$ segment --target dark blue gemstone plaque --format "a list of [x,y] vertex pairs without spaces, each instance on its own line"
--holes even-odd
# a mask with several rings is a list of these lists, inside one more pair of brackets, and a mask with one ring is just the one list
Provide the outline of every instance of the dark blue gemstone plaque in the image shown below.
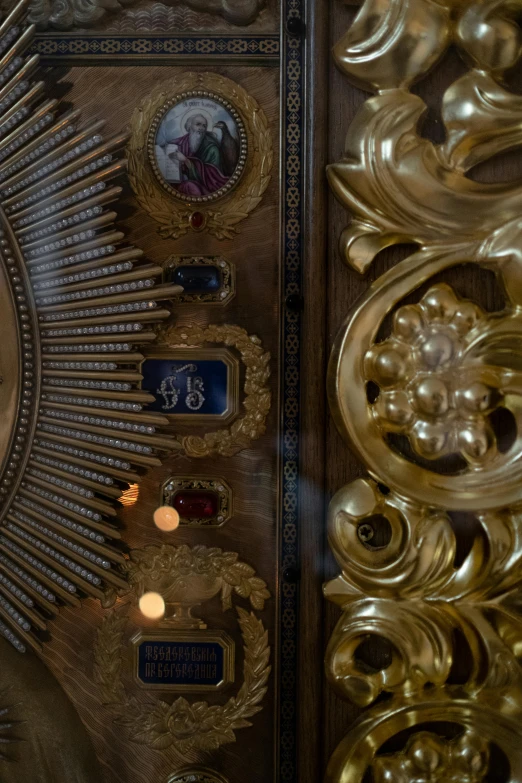
[[171,690],[188,691],[215,690],[233,680],[233,642],[225,633],[210,631],[182,632],[175,636],[166,633],[164,639],[159,636],[139,636],[134,640],[135,648],[136,674],[138,682],[142,687],[155,688],[166,688]]
[[182,286],[185,292],[192,293],[213,293],[219,290],[222,284],[222,278],[221,273],[218,267],[213,265],[181,265],[170,271],[170,278],[169,282]]
[[225,361],[220,359],[211,360],[205,359],[201,360],[189,356],[181,360],[170,358],[147,358],[142,365],[142,389],[154,395],[156,401],[148,406],[148,410],[185,417],[202,416],[220,417],[226,415],[230,405],[229,378],[229,367]]
[[224,650],[220,644],[208,642],[187,642],[147,641],[140,643],[138,651],[138,676],[144,684],[161,685],[175,685],[218,686],[224,679]]
[[172,298],[174,302],[181,304],[223,305],[227,303],[235,296],[236,284],[235,266],[222,256],[171,256],[167,261],[164,267],[163,281],[181,286],[184,290]]

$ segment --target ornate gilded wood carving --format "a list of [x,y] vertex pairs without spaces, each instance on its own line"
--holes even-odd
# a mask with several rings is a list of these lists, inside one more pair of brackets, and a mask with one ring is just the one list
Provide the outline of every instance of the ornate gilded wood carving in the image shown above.
[[270,354],[264,350],[260,340],[256,335],[249,335],[244,328],[234,325],[217,325],[213,324],[203,327],[197,324],[167,327],[160,334],[159,348],[163,350],[165,345],[170,347],[185,346],[187,349],[208,344],[214,344],[234,348],[239,354],[245,368],[244,395],[242,402],[242,414],[227,428],[216,429],[201,435],[192,433],[178,436],[176,440],[179,449],[189,456],[195,458],[201,458],[211,456],[232,456],[250,445],[252,441],[262,436],[266,430],[266,420],[271,406],[271,393],[268,383],[270,375]]
[[[188,72],[157,87],[133,113],[129,149],[129,179],[140,205],[159,225],[158,232],[164,238],[178,239],[189,231],[206,231],[219,239],[232,239],[239,231],[238,226],[259,203],[270,181],[273,162],[272,139],[266,116],[255,100],[239,85],[219,74]],[[204,123],[203,137],[194,150],[192,138],[199,133],[195,123],[200,118]],[[173,162],[181,165],[181,173],[166,172]],[[220,136],[218,142],[216,128]]]
[[[238,606],[237,613],[243,639],[243,682],[235,696],[231,696],[222,706],[200,701],[191,703],[181,696],[172,703],[162,700],[144,702],[134,696],[127,695],[122,679],[123,663],[123,638],[132,608],[144,593],[151,590],[160,592],[167,604],[167,615],[157,628],[164,635],[184,629],[206,629],[206,623],[191,614],[194,608],[216,596],[220,595],[223,612],[233,607],[232,597],[237,596],[249,602],[252,609],[260,611],[270,597],[265,582],[256,575],[254,568],[240,561],[237,554],[216,548],[162,545],[132,551],[126,569],[128,573],[130,590],[120,592],[128,601],[107,613],[98,632],[94,650],[95,664],[95,678],[101,690],[103,700],[117,715],[118,724],[127,728],[131,741],[160,750],[174,746],[179,753],[190,756],[191,750],[211,751],[236,740],[236,731],[251,725],[249,719],[260,711],[270,671],[270,650],[267,631],[255,613]],[[200,638],[200,631],[196,630],[195,639]]]
[[[32,0],[30,19],[39,29],[53,28],[59,30],[81,29],[98,25],[108,16],[120,14],[128,7],[134,5],[135,0],[115,0],[110,4],[101,0],[51,0]],[[265,0],[170,0],[164,4],[164,8],[182,6],[197,12],[221,16],[226,21],[235,25],[246,26],[253,22],[265,4]],[[142,9],[142,17],[152,16],[149,9]]]
[[[341,236],[341,252],[349,265],[364,273],[382,248],[402,242],[415,243],[419,249],[378,279],[350,312],[334,347],[329,370],[329,397],[335,421],[371,475],[339,490],[329,509],[329,541],[343,573],[324,587],[326,596],[343,610],[327,651],[327,676],[341,695],[361,706],[371,706],[382,693],[392,697],[367,711],[334,753],[326,777],[331,783],[400,781],[486,780],[499,756],[507,759],[510,781],[522,780],[520,643],[522,632],[520,613],[522,412],[520,379],[522,307],[522,187],[519,181],[484,185],[467,176],[471,167],[521,143],[522,102],[504,84],[504,75],[520,60],[522,36],[516,21],[522,11],[522,2],[497,0],[368,0],[333,52],[338,66],[351,81],[377,94],[365,102],[349,128],[344,158],[327,170],[331,188],[354,217]],[[437,145],[420,136],[419,125],[427,106],[408,89],[436,63],[451,43],[457,45],[471,69],[448,88],[441,101],[446,140]],[[505,310],[491,314],[459,296],[448,286],[437,282],[415,298],[415,291],[436,275],[466,262],[494,271],[505,295]],[[377,672],[361,666],[356,651],[368,635],[382,638],[389,644],[390,664]],[[464,512],[474,520],[473,544],[462,562],[457,562],[452,515]],[[453,673],[457,646],[467,664],[465,673]],[[386,743],[408,728],[401,747],[391,753]]]
[[[180,525],[189,527],[221,527],[233,516],[233,508],[232,491],[227,482],[220,478],[212,478],[171,476],[161,487],[159,502],[159,507],[172,506],[177,509],[180,516]],[[195,493],[199,494],[199,512],[197,504],[191,511],[190,504],[190,499]],[[184,496],[189,505],[189,511],[183,503],[175,502]],[[210,497],[205,508],[205,492]],[[211,506],[214,501],[215,507]]]

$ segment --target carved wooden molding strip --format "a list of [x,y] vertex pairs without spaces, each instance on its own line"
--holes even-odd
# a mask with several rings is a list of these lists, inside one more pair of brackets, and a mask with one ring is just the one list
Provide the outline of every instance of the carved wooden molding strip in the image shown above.
[[[504,77],[522,55],[522,33],[516,22],[522,11],[521,0],[366,0],[352,25],[333,50],[336,63],[350,81],[376,94],[365,102],[349,127],[344,158],[327,169],[332,192],[354,217],[341,236],[341,253],[352,268],[364,273],[382,248],[403,242],[417,244],[417,250],[377,280],[348,315],[331,355],[328,380],[330,404],[338,427],[371,474],[340,489],[329,509],[329,539],[342,574],[325,586],[325,595],[343,610],[327,650],[327,676],[342,697],[370,707],[383,692],[392,696],[369,709],[335,751],[327,771],[327,783],[469,780],[484,781],[499,754],[508,760],[510,782],[521,780],[520,723],[522,712],[520,587],[522,551],[522,390],[521,361],[522,307],[522,183],[480,184],[466,175],[473,166],[522,143],[522,100],[505,86]],[[418,126],[427,106],[408,88],[429,71],[452,43],[459,48],[470,70],[447,88],[441,103],[447,139],[439,145],[421,137]],[[412,303],[400,303],[436,275],[466,262],[494,271],[505,293],[505,311],[488,314],[439,282]],[[363,670],[357,659],[357,649],[370,634],[390,644],[390,666],[379,671]],[[462,564],[455,566],[456,540],[449,516],[457,511],[474,516],[476,538]],[[466,651],[467,671],[456,684],[452,675],[457,639]],[[393,753],[385,744],[407,728],[410,734]],[[499,421],[508,422],[512,437],[506,441]],[[453,734],[436,729],[441,720],[455,728]],[[389,335],[382,340],[381,326],[391,316]]]

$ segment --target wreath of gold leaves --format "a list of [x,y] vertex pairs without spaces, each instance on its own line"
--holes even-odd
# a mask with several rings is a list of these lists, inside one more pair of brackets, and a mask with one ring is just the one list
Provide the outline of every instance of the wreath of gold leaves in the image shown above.
[[[273,143],[266,116],[255,100],[241,87],[232,81],[218,74],[188,72],[156,88],[134,112],[131,121],[131,136],[128,147],[128,173],[130,182],[139,203],[152,218],[160,224],[158,231],[162,237],[176,239],[184,235],[191,227],[190,217],[196,210],[204,215],[204,229],[219,239],[230,239],[239,232],[237,226],[259,203],[270,181],[270,174],[273,163]],[[206,90],[216,94],[232,104],[243,119],[248,139],[248,154],[244,173],[234,189],[212,204],[178,204],[173,197],[169,197],[157,180],[150,163],[147,151],[149,128],[157,114],[167,103],[171,106],[175,97],[191,90]]]
[[[124,633],[131,603],[119,609],[113,609],[105,616],[99,629],[94,647],[94,679],[100,688],[103,703],[109,705],[118,713],[116,723],[127,728],[132,741],[159,750],[164,750],[172,746],[182,754],[194,750],[209,751],[236,740],[235,731],[252,725],[249,719],[262,710],[260,703],[267,690],[267,681],[270,674],[268,636],[262,622],[252,613],[236,606],[244,645],[243,683],[237,695],[230,698],[225,705],[210,705],[206,702],[191,703],[181,696],[171,704],[162,700],[145,704],[127,695],[121,678],[123,662],[122,654]],[[176,573],[176,562],[191,563],[196,570],[203,569],[208,575],[210,567],[221,581],[221,598],[224,611],[232,607],[232,594],[236,593],[250,602],[253,608],[262,609],[270,594],[264,581],[256,576],[253,567],[238,560],[238,554],[201,546],[191,548],[184,545],[176,548],[168,546],[158,547],[151,546],[141,550],[133,550],[128,566],[132,598],[135,602],[143,591],[143,580],[139,575],[148,573],[162,562],[174,580],[183,575],[181,570]]]
[[270,353],[264,351],[260,340],[257,336],[248,334],[245,329],[235,325],[211,325],[204,327],[197,324],[169,327],[159,332],[160,341],[166,342],[170,346],[199,346],[205,343],[218,343],[234,348],[240,353],[242,361],[246,367],[243,405],[246,411],[245,415],[239,418],[229,427],[207,433],[203,436],[191,435],[180,437],[179,441],[182,448],[189,457],[205,457],[216,455],[229,457],[248,447],[252,441],[258,439],[266,431],[266,420],[271,404],[271,393],[267,385],[270,374]]

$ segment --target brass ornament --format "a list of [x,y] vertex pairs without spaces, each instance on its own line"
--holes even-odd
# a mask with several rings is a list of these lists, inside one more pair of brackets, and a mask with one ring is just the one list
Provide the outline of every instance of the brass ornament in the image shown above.
[[[378,93],[362,106],[348,132],[345,157],[327,170],[333,193],[354,216],[341,238],[341,254],[357,272],[366,272],[379,251],[393,243],[414,243],[419,249],[375,281],[350,312],[333,348],[328,375],[328,395],[336,424],[371,475],[341,488],[329,508],[329,540],[342,574],[325,586],[325,595],[343,610],[327,649],[325,672],[340,696],[368,709],[335,751],[326,774],[327,783],[361,783],[370,772],[375,783],[488,779],[494,746],[506,758],[512,782],[522,779],[520,744],[522,684],[518,645],[522,635],[520,608],[522,414],[520,376],[522,292],[520,276],[522,188],[519,182],[483,185],[466,176],[472,166],[521,143],[521,100],[502,84],[504,74],[522,55],[522,36],[516,21],[522,2],[439,0],[366,0],[353,25],[333,50],[337,65],[352,81]],[[431,68],[452,42],[459,47],[472,68],[447,89],[441,105],[447,140],[439,146],[421,137],[418,126],[426,107],[408,88]],[[507,300],[503,311],[488,314],[444,284],[427,285],[432,277],[463,263],[473,263],[495,272]],[[385,643],[389,661],[377,671],[363,664],[358,653],[371,637]],[[473,527],[470,551],[458,562],[455,519],[465,513]],[[399,749],[391,753],[385,744],[409,729]],[[468,663],[455,685],[454,668],[459,657]],[[454,734],[445,735],[440,723],[453,724]],[[392,697],[375,705],[382,693]],[[426,284],[426,294],[414,294]]]
[[178,441],[188,457],[206,457],[216,455],[229,457],[250,446],[251,442],[262,436],[266,429],[266,418],[269,412],[271,403],[271,394],[268,384],[270,373],[270,354],[264,350],[260,340],[257,336],[248,334],[244,328],[234,325],[210,325],[206,327],[196,324],[168,327],[159,333],[159,345],[166,344],[171,347],[180,346],[193,347],[211,343],[227,346],[237,350],[245,367],[244,396],[242,403],[245,413],[234,421],[230,427],[216,430],[202,436],[194,435],[178,436]]
[[[495,745],[509,762],[508,780],[513,783],[521,780],[522,768],[520,747],[520,723],[507,705],[501,710],[487,699],[467,700],[456,695],[452,697],[438,690],[421,696],[394,702],[393,707],[380,705],[364,716],[341,742],[331,758],[326,777],[327,781],[333,780],[345,783],[360,783],[367,769],[371,769],[375,782],[382,783],[388,779],[398,783],[427,782],[445,783],[469,780],[480,783],[487,778],[484,773],[485,756]],[[451,737],[443,738],[434,755],[432,737],[427,747],[428,737],[423,733],[413,731],[411,744],[393,758],[387,752],[377,755],[378,749],[401,733],[425,723],[451,725],[457,732],[454,744]],[[459,766],[451,770],[452,778],[443,763],[450,753]],[[412,747],[421,751],[416,754],[415,765],[410,764]],[[391,769],[394,777],[383,778]],[[419,772],[419,766],[424,762],[424,768]],[[489,766],[488,771],[499,771]]]
[[[152,218],[160,224],[159,233],[163,238],[177,239],[191,230],[204,230],[219,239],[231,239],[239,232],[238,225],[259,203],[269,183],[273,160],[273,145],[267,118],[255,100],[244,89],[220,74],[188,72],[170,81],[158,86],[134,112],[131,122],[131,136],[128,148],[130,182],[139,203]],[[179,199],[172,191],[167,194],[157,175],[157,167],[152,160],[151,142],[158,120],[177,102],[187,99],[191,95],[219,99],[240,121],[240,128],[244,129],[244,142],[240,137],[242,162],[241,176],[216,197],[212,196]],[[201,215],[201,222],[196,224],[193,220],[194,213]]]
[[222,256],[171,256],[166,262],[164,268],[164,278],[167,282],[177,268],[181,266],[189,266],[199,268],[215,266],[221,272],[222,280],[219,289],[215,291],[202,293],[190,292],[185,290],[173,298],[173,302],[177,305],[191,304],[220,305],[228,305],[235,296],[236,290],[236,274],[235,265]]
[[0,302],[3,338],[0,359],[0,632],[17,650],[40,649],[49,622],[61,605],[78,606],[84,596],[103,600],[106,593],[125,584],[122,567],[126,557],[114,544],[121,536],[114,523],[119,495],[149,467],[157,465],[177,446],[174,440],[163,432],[167,419],[143,410],[154,399],[138,390],[141,349],[155,339],[154,327],[171,314],[163,304],[180,291],[179,286],[161,285],[162,268],[142,260],[142,251],[125,244],[125,235],[113,226],[118,214],[108,206],[117,203],[121,190],[113,181],[125,171],[126,163],[120,153],[126,137],[103,138],[103,122],[79,123],[79,111],[61,112],[57,101],[46,98],[46,84],[38,79],[38,56],[26,54],[34,38],[34,27],[25,25],[29,4],[22,0],[1,23],[0,98]]
[[184,490],[210,492],[215,493],[217,500],[217,511],[215,516],[209,518],[204,516],[196,517],[186,517],[180,514],[180,526],[185,527],[222,527],[232,516],[233,510],[232,491],[227,482],[220,478],[188,477],[172,476],[162,485],[159,502],[160,506],[172,506],[174,499],[179,492]]
[[467,731],[455,740],[443,740],[438,735],[427,732],[421,732],[410,739],[405,750],[377,759],[372,766],[374,778],[378,783],[383,783],[387,780],[408,781],[414,779],[420,783],[432,781],[443,783],[458,774],[469,783],[482,783],[488,772],[490,757],[488,742],[473,731]]
[[[337,66],[352,80],[379,93],[364,103],[348,130],[344,159],[328,167],[328,178],[334,194],[352,212],[354,219],[341,236],[341,254],[356,271],[365,272],[376,254],[383,248],[399,242],[416,242],[422,247],[454,244],[453,240],[473,244],[489,238],[496,229],[519,216],[521,183],[480,184],[465,176],[472,166],[518,144],[518,125],[522,99],[508,91],[501,83],[502,71],[515,64],[520,49],[519,30],[512,18],[518,5],[488,0],[469,4],[454,0],[385,1],[366,0],[352,28],[334,49]],[[408,92],[406,87],[428,70],[452,41],[458,44],[478,65],[452,84],[443,95],[441,111],[446,131],[446,141],[438,146],[420,136],[418,127],[427,108],[421,98]],[[374,24],[382,24],[380,38],[368,40],[368,50],[359,43],[370,15]],[[416,41],[416,46],[405,46],[403,41]]]
[[[127,30],[129,25],[129,8],[134,5],[133,0],[116,0],[109,6],[102,0],[92,0],[88,5],[78,0],[32,0],[30,19],[39,29],[55,29],[59,31],[78,29],[99,25],[102,21],[109,24],[109,30],[113,33],[118,30],[113,18],[119,18]],[[254,22],[264,4],[264,0],[175,0],[169,6],[180,7],[180,16],[181,20],[187,8],[202,14],[211,14],[221,17],[233,25],[246,26]],[[153,30],[157,17],[157,9],[152,7],[138,9],[141,30]]]
[[228,783],[227,779],[221,775],[208,769],[198,768],[191,768],[189,769],[185,769],[169,777],[166,783]]
[[205,622],[192,616],[192,607],[220,594],[223,611],[231,609],[234,594],[248,601],[253,609],[262,610],[270,595],[263,580],[256,576],[253,567],[238,560],[238,553],[226,552],[216,548],[162,545],[132,551],[127,568],[130,588],[127,603],[109,611],[104,618],[98,632],[94,650],[95,670],[94,675],[104,702],[117,714],[116,722],[127,729],[131,741],[162,751],[173,746],[180,754],[187,754],[194,750],[209,751],[236,740],[236,730],[251,726],[250,719],[262,709],[260,703],[266,692],[266,684],[270,673],[268,636],[261,620],[241,607],[236,608],[244,645],[243,682],[236,696],[232,696],[224,705],[211,705],[206,702],[190,702],[181,696],[171,704],[162,700],[147,703],[127,694],[122,680],[123,658],[123,639],[130,609],[144,592],[151,590],[160,592],[165,599],[169,612],[175,610],[157,626],[165,631],[169,629],[206,628]]

